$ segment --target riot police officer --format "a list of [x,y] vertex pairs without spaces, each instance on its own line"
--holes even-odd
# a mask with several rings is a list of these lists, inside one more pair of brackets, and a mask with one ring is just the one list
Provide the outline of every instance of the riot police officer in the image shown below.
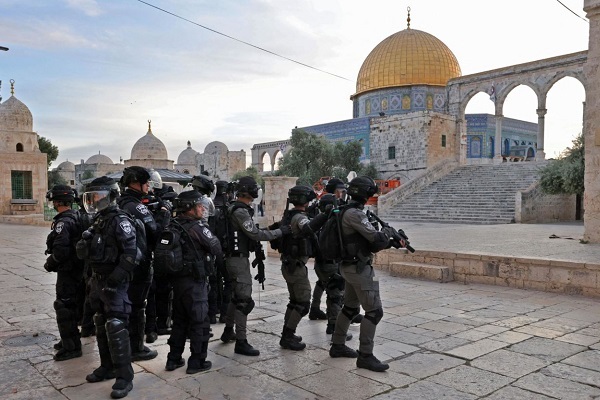
[[83,202],[87,212],[94,215],[94,222],[91,228],[83,233],[83,238],[77,245],[78,256],[86,260],[92,271],[92,277],[90,281],[90,304],[95,311],[94,320],[96,328],[96,337],[101,365],[85,377],[88,382],[96,382],[116,378],[111,397],[116,398],[125,397],[132,390],[134,373],[131,363],[131,350],[128,328],[128,320],[132,309],[128,294],[129,283],[141,258],[134,220],[126,213],[119,209],[116,200],[120,192],[117,183],[112,179],[105,176],[95,179],[89,184],[83,196]]
[[260,229],[255,225],[253,219],[253,209],[250,205],[254,198],[258,197],[258,186],[253,177],[246,176],[239,179],[236,188],[237,193],[236,200],[230,206],[228,212],[229,236],[225,263],[227,271],[233,285],[232,290],[232,298],[227,310],[226,325],[220,340],[226,343],[236,340],[234,353],[250,356],[257,356],[261,353],[247,342],[247,317],[254,307],[255,303],[252,299],[252,278],[249,259],[250,253],[256,249],[257,241],[271,241],[291,232],[290,226],[284,226],[274,230]]
[[[230,185],[228,181],[220,180],[215,183],[215,196],[213,201],[215,208],[215,215],[209,218],[209,225],[211,230],[220,242],[224,251],[227,244],[228,231],[227,233],[227,211],[230,204],[229,201],[228,189]],[[231,297],[231,282],[222,259],[217,259],[215,266],[215,283],[217,294],[217,309],[219,313],[219,322],[224,324],[227,310]],[[209,315],[210,313],[210,292],[209,294]],[[213,287],[213,283],[211,283],[211,291]]]
[[[340,269],[341,274],[346,282],[345,291],[344,305],[337,318],[333,335],[331,348],[329,353],[331,357],[342,357],[357,358],[357,367],[379,372],[387,370],[389,365],[381,362],[373,355],[374,339],[377,325],[383,316],[383,310],[379,290],[379,283],[375,276],[374,270],[372,266],[372,254],[390,246],[390,236],[384,232],[376,231],[363,211],[367,199],[377,193],[378,188],[373,179],[365,176],[355,177],[349,184],[348,191],[351,200],[342,214],[341,223],[343,248]],[[344,344],[347,331],[351,322],[359,312],[359,305],[366,311],[360,327],[359,348],[357,352]]]
[[301,337],[294,335],[301,318],[309,313],[311,290],[306,264],[309,258],[314,256],[316,251],[316,238],[315,234],[327,220],[327,214],[321,214],[311,220],[307,217],[306,208],[311,200],[315,199],[316,195],[310,187],[298,185],[291,188],[288,192],[288,202],[293,204],[293,210],[286,210],[281,225],[291,225],[292,234],[284,236],[281,240],[280,248],[282,265],[281,270],[288,287],[289,301],[284,318],[284,323],[280,346],[287,349],[296,350],[303,350],[307,346],[301,341]]
[[206,360],[210,329],[207,316],[208,277],[211,273],[212,263],[211,257],[222,258],[222,253],[219,241],[212,233],[204,222],[215,209],[211,199],[195,190],[182,192],[175,200],[177,214],[174,223],[179,225],[190,239],[182,243],[183,263],[184,267],[181,273],[171,277],[174,291],[173,310],[173,323],[172,332],[168,342],[170,349],[168,355],[165,369],[169,372],[186,364],[182,356],[186,341],[186,336],[190,338],[191,355],[189,359],[186,373],[191,374],[211,369],[211,362]]
[[[309,319],[314,320],[329,320],[331,323],[331,315],[328,315],[320,309],[321,300],[323,293],[326,289],[327,281],[323,281],[320,277],[317,271],[318,265],[323,265],[318,256],[315,260],[315,270],[319,278],[316,283],[313,292],[311,305],[309,315]],[[319,202],[325,205],[336,203],[337,206],[343,206],[346,202],[346,185],[340,178],[332,178],[327,183],[325,187],[326,195],[323,195]],[[329,200],[321,201],[322,198],[328,195],[335,196],[335,201],[328,201],[333,197],[327,197]],[[328,334],[333,333],[333,330],[328,327]],[[318,202],[315,206],[319,207]]]
[[77,258],[75,245],[81,237],[82,232],[77,211],[71,208],[76,196],[76,192],[66,185],[55,185],[46,195],[48,202],[58,213],[54,218],[51,229],[46,241],[48,257],[43,267],[49,272],[57,272],[55,309],[58,328],[61,339],[57,346],[59,351],[54,355],[54,361],[62,361],[82,356],[80,336],[78,325],[79,318],[77,296],[83,280],[83,262]]
[[120,183],[125,189],[118,200],[118,204],[121,209],[128,212],[135,218],[143,222],[145,230],[146,247],[141,262],[136,266],[133,277],[129,286],[129,295],[132,305],[132,311],[129,321],[130,336],[133,361],[149,360],[155,358],[158,353],[144,345],[145,326],[146,320],[145,310],[147,302],[147,298],[153,277],[153,272],[151,264],[153,250],[159,235],[170,220],[170,211],[165,208],[160,209],[157,213],[155,218],[146,205],[142,203],[142,199],[156,183],[150,179],[150,174],[145,168],[138,166],[132,166],[124,169]]

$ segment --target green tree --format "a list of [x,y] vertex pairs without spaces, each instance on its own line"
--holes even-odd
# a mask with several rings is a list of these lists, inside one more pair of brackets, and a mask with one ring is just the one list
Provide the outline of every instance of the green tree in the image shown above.
[[66,185],[68,184],[66,180],[60,175],[58,171],[49,171],[48,174],[48,187],[49,189],[56,185]]
[[584,192],[584,171],[585,163],[584,138],[582,132],[572,141],[573,146],[568,148],[561,153],[557,160],[550,162],[547,166],[540,170],[540,184],[543,191],[548,194],[571,194],[582,195]]
[[[362,143],[355,141],[345,143],[341,142],[331,143],[321,136],[314,135],[300,129],[292,130],[291,149],[280,161],[277,175],[298,176],[298,184],[303,184],[311,186],[321,177],[330,176],[345,178],[351,170],[361,174],[368,167],[360,163],[360,157],[362,153]],[[369,168],[370,173],[374,172]]]
[[242,177],[246,176],[250,176],[254,178],[258,184],[259,186],[263,186],[264,182],[264,181],[256,168],[251,166],[244,170],[236,172],[232,177],[231,179],[235,181],[235,180],[239,180]]
[[38,135],[38,145],[41,152],[47,154],[47,165],[49,169],[52,163],[52,162],[56,160],[59,154],[59,150],[57,146],[53,145],[50,140]]

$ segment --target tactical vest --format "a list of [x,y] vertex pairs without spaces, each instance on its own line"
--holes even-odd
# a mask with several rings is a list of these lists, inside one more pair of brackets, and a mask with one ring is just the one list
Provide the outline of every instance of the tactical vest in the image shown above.
[[176,221],[182,226],[186,233],[182,233],[181,242],[183,262],[183,266],[182,275],[190,275],[195,279],[203,279],[213,274],[212,267],[212,257],[202,249],[199,243],[194,243],[194,239],[190,237],[190,231],[193,225],[198,223],[197,221],[184,219],[177,219]]
[[249,257],[249,253],[254,250],[256,245],[255,241],[251,240],[247,235],[242,232],[242,228],[235,226],[232,222],[233,213],[240,208],[246,209],[249,213],[251,218],[253,215],[253,209],[244,203],[237,201],[233,202],[227,211],[228,236],[227,240],[226,253],[227,256],[236,256]]
[[70,241],[69,254],[58,256],[61,258],[68,258],[68,261],[58,269],[63,270],[67,270],[71,267],[81,267],[84,263],[76,257],[75,246],[81,237],[83,230],[81,224],[80,214],[74,210],[67,210],[61,214],[59,219],[52,222],[51,231],[47,238],[46,243],[47,248],[45,254],[53,254],[53,244],[58,234],[55,230],[56,224],[67,218],[73,220],[73,227],[75,227],[75,231],[69,232],[70,236]]
[[[291,235],[285,235],[281,237],[281,244],[279,247],[279,251],[285,256],[293,258],[310,257],[314,257],[314,248],[312,238],[305,236],[301,232]],[[285,212],[280,225],[289,225],[295,215],[305,212],[300,210],[290,210]]]
[[[355,232],[349,235],[343,234],[343,228],[342,230],[343,240],[345,251],[345,260],[355,260],[358,258],[370,257],[371,253],[369,250],[369,241],[357,232]],[[343,207],[347,210],[351,208],[359,208],[351,204]],[[342,222],[344,217],[342,216]]]

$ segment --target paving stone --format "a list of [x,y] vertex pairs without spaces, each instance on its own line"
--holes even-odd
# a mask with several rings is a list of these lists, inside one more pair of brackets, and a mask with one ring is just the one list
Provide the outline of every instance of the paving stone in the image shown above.
[[432,338],[425,336],[416,334],[402,330],[394,331],[383,332],[379,333],[379,336],[391,340],[396,341],[407,344],[414,345],[418,345],[425,342],[428,342]]
[[304,376],[317,373],[330,367],[322,363],[311,360],[307,358],[293,354],[287,357],[281,357],[273,358],[252,364],[252,368],[259,370],[266,374],[284,381],[289,381]]
[[600,372],[565,364],[561,363],[557,363],[549,366],[541,370],[540,372],[548,376],[561,378],[593,386],[600,387]]
[[343,400],[348,400],[349,393],[353,399],[363,399],[370,398],[380,393],[386,392],[392,388],[389,385],[380,383],[353,373],[332,369],[328,369],[319,373],[299,378],[289,382],[294,385],[321,396],[334,400],[338,399]]
[[527,316],[517,316],[503,320],[497,321],[492,324],[513,329],[539,321],[539,318],[535,318]]
[[449,336],[447,333],[432,330],[428,329],[424,329],[419,327],[408,327],[410,328],[402,329],[406,332],[408,332],[433,338],[439,338]]
[[482,339],[482,340],[464,345],[451,350],[445,351],[445,353],[458,357],[470,360],[472,360],[483,355],[504,347],[508,346],[508,343],[504,342],[497,341],[489,339]]
[[533,373],[518,380],[513,385],[521,388],[550,396],[556,398],[567,400],[577,400],[594,398],[600,395],[600,389],[590,386],[564,379],[548,376],[541,373]]
[[564,363],[572,365],[597,371],[600,371],[600,351],[596,350],[588,350],[563,360]]
[[13,394],[9,395],[3,396],[4,399],[11,400],[30,400],[34,399],[53,400],[63,400],[68,399],[53,387],[49,385],[49,387],[38,388],[34,389],[19,391]]
[[410,385],[406,388],[393,390],[387,393],[376,396],[371,399],[376,400],[405,400],[428,399],[462,400],[478,399],[476,396],[441,385],[431,382],[421,381]]
[[419,380],[465,363],[464,360],[436,353],[416,353],[402,359],[390,362],[390,371],[406,374]]
[[489,400],[547,400],[551,400],[552,398],[543,395],[519,388],[511,386],[503,387],[484,399]]
[[393,318],[388,319],[387,321],[391,323],[392,323],[406,327],[416,326],[427,322],[431,320],[423,318],[416,317],[412,315],[404,315],[406,316],[401,316]]
[[442,319],[446,317],[446,316],[431,312],[427,311],[422,311],[411,314],[413,315],[411,316],[424,319],[427,321],[434,321]]
[[435,339],[419,345],[419,347],[432,351],[443,352],[471,343],[471,341],[464,339],[456,337],[447,337],[445,338]]
[[492,325],[493,324],[489,324],[485,325],[479,326],[473,329],[480,331],[494,334],[498,334],[509,330],[508,328],[500,326]]
[[465,331],[459,332],[451,336],[464,339],[471,341],[476,341],[492,336],[492,334],[487,332],[479,331],[478,331],[474,329],[470,329]]
[[384,373],[376,372],[360,368],[358,368],[350,372],[355,374],[372,380],[384,384],[388,385],[394,388],[398,388],[405,387],[417,381],[415,378],[389,370]]
[[490,339],[505,342],[511,344],[517,343],[528,339],[533,336],[522,333],[511,331],[507,331],[496,335],[489,337]]
[[585,346],[589,346],[599,342],[600,338],[592,336],[585,335],[577,333],[570,333],[556,338],[556,340]]
[[467,330],[469,328],[464,326],[464,325],[453,322],[443,321],[435,321],[419,325],[418,327],[437,331],[449,334],[453,334]]
[[510,346],[509,350],[529,355],[548,361],[557,362],[582,351],[586,349],[585,347],[577,345],[544,338],[535,337]]
[[374,348],[374,352],[376,356],[382,360],[388,360],[395,359],[402,356],[415,352],[420,349],[417,347],[394,341],[389,341],[382,344],[376,343]]
[[2,364],[2,372],[0,375],[0,396],[2,396],[32,389],[40,388],[51,385],[45,377],[26,361],[20,360]]
[[537,327],[546,328],[555,331],[566,333],[573,332],[586,327],[592,324],[588,321],[583,321],[567,318],[561,316],[548,319],[528,325],[532,327]]
[[502,349],[485,355],[472,361],[470,365],[478,368],[497,373],[514,378],[519,378],[532,372],[540,369],[549,364],[549,362],[530,356]]
[[482,396],[486,395],[499,389],[511,383],[514,379],[494,373],[463,365],[462,365],[426,379],[426,380],[448,386],[460,391]]

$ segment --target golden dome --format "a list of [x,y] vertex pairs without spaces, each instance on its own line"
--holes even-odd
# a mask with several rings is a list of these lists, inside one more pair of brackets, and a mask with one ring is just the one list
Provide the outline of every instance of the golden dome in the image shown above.
[[419,85],[445,86],[449,79],[461,76],[461,70],[456,58],[449,48],[441,41],[429,33],[409,28],[396,33],[383,40],[372,50],[363,63],[359,72],[356,85],[356,92],[352,98],[362,93],[382,88]]

